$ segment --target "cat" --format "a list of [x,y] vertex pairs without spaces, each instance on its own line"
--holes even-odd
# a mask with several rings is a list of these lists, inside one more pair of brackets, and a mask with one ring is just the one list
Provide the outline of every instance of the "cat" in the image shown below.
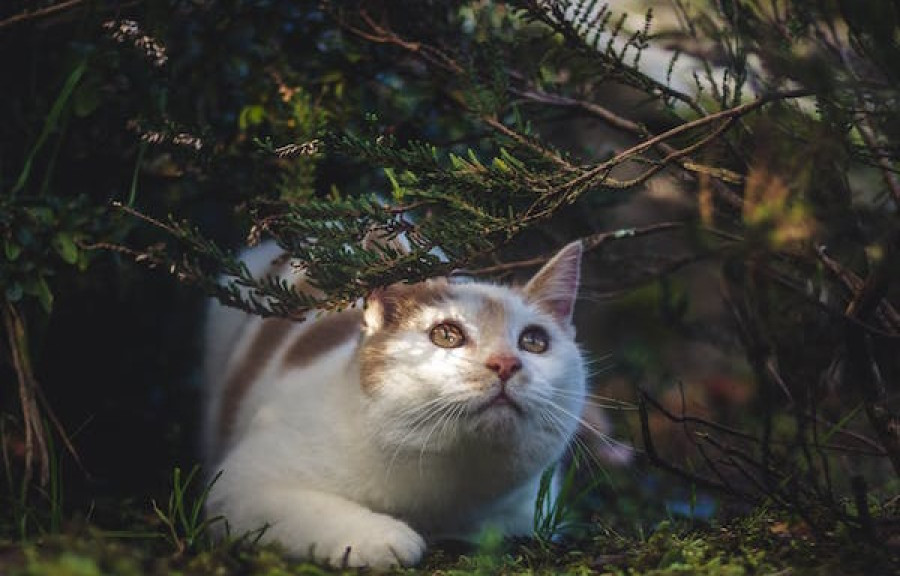
[[[572,317],[579,281],[582,246],[577,242],[565,246],[522,287],[438,278],[415,284],[398,284],[374,291],[362,307],[324,314],[301,322],[257,317],[213,303],[209,309],[206,331],[206,394],[203,450],[209,469],[223,472],[212,486],[205,508],[208,516],[224,515],[232,533],[243,533],[264,527],[262,540],[279,542],[292,556],[344,567],[385,568],[414,565],[424,556],[427,541],[443,538],[475,538],[488,527],[507,535],[531,535],[541,473],[558,462],[576,430],[586,399],[585,366],[574,336]],[[245,261],[254,275],[280,275],[305,292],[315,292],[274,244],[264,244],[245,254]]]

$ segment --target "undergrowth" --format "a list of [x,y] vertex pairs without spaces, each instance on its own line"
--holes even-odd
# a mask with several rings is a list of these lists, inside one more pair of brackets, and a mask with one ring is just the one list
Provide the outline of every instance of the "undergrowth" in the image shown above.
[[[453,542],[433,545],[421,567],[393,571],[397,574],[454,576],[466,574],[491,575],[595,574],[668,576],[686,574],[738,576],[760,574],[800,575],[815,574],[875,575],[900,573],[900,547],[868,544],[841,530],[815,535],[802,520],[762,510],[729,523],[697,526],[687,521],[662,521],[646,536],[622,533],[597,523],[577,539],[503,539],[495,534],[485,536],[479,546]],[[190,547],[159,535],[167,530],[166,523],[151,513],[146,515],[146,526],[127,535],[107,532],[85,521],[70,521],[59,534],[50,534],[21,543],[0,540],[0,573],[12,576],[114,576],[160,575],[207,576],[233,574],[300,576],[327,574],[355,574],[355,570],[333,570],[310,563],[294,561],[284,556],[277,546],[260,544],[254,537],[231,538],[220,541],[198,537]]]
[[[455,576],[468,575],[533,575],[554,574],[627,576],[638,575],[671,576],[684,574],[742,576],[761,574],[796,575],[863,575],[900,574],[900,540],[874,544],[861,540],[858,534],[836,523],[833,531],[821,532],[797,516],[763,508],[725,522],[705,522],[661,513],[653,527],[627,524],[603,511],[591,512],[590,495],[599,486],[579,484],[572,465],[554,481],[551,469],[543,476],[537,501],[534,538],[505,539],[495,532],[486,532],[478,543],[435,542],[420,567],[394,570],[394,574]],[[221,576],[230,575],[299,576],[359,573],[355,570],[337,570],[287,558],[277,545],[260,543],[264,530],[238,535],[230,533],[225,518],[205,518],[203,507],[218,474],[204,484],[198,466],[185,473],[177,466],[172,472],[168,495],[158,501],[150,498],[142,505],[127,501],[117,503],[122,529],[105,529],[92,515],[63,517],[61,505],[54,507],[53,521],[23,537],[10,523],[0,537],[0,574],[12,576],[135,576],[142,575]],[[21,503],[24,516],[32,517],[35,504]],[[217,529],[223,537],[213,537]]]

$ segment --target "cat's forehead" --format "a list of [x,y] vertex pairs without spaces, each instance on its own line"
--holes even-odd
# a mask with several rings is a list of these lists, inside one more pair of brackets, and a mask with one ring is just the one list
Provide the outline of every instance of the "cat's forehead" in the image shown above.
[[431,323],[447,319],[460,319],[472,324],[487,325],[502,325],[526,316],[533,316],[534,311],[525,301],[519,292],[509,287],[480,283],[467,283],[465,284],[444,284],[440,292],[422,300],[419,306],[415,307],[405,323],[408,326]]

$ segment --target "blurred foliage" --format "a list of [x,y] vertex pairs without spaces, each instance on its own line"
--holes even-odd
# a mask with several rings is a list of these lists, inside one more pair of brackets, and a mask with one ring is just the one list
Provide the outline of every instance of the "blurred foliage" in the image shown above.
[[[61,507],[84,510],[97,499],[95,522],[121,525],[121,498],[163,492],[173,463],[191,461],[196,398],[197,314],[201,291],[256,313],[301,317],[311,308],[349,306],[374,287],[460,270],[477,275],[515,276],[575,237],[588,248],[579,335],[593,356],[610,349],[616,366],[600,379],[606,394],[641,405],[618,420],[645,453],[596,497],[597,517],[630,525],[668,510],[702,518],[711,493],[769,505],[813,533],[891,541],[898,513],[889,503],[900,486],[897,250],[900,246],[898,161],[898,12],[895,2],[801,1],[670,2],[626,17],[620,7],[593,1],[341,2],[269,0],[13,1],[0,5],[0,58],[4,89],[0,127],[0,295],[3,309],[2,442],[8,488],[0,497],[7,532],[24,536],[59,529]],[[660,529],[631,565],[643,570],[752,573],[779,566],[750,554],[738,563],[705,540]],[[326,296],[319,300],[276,280],[251,278],[232,249],[271,237],[302,263]],[[21,570],[53,561],[72,573],[105,573],[82,557],[28,558]],[[412,251],[364,241],[374,233],[383,238],[405,235]],[[664,472],[687,480],[677,484],[659,481]],[[176,280],[202,288],[186,292]]]

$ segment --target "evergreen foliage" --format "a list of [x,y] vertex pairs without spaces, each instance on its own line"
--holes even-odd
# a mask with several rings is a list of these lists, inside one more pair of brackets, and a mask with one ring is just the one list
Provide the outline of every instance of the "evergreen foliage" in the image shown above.
[[[169,302],[148,305],[132,261],[168,272],[177,280],[254,314],[302,318],[315,310],[352,307],[376,287],[454,273],[502,276],[537,266],[558,245],[581,237],[588,252],[587,274],[621,297],[629,327],[654,312],[655,327],[637,338],[702,341],[746,368],[755,396],[742,406],[698,406],[667,369],[647,370],[654,344],[615,352],[639,409],[630,422],[647,463],[698,488],[799,516],[807,529],[819,534],[845,529],[874,542],[891,540],[900,478],[899,314],[900,106],[900,10],[894,2],[794,0],[673,1],[634,15],[600,0],[419,1],[155,1],[117,4],[103,0],[31,3],[20,0],[0,7],[0,60],[7,66],[0,138],[0,297],[7,364],[2,393],[21,409],[1,438],[9,483],[10,503],[27,493],[36,468],[39,494],[52,479],[52,435],[77,459],[78,450],[40,383],[55,359],[41,356],[44,334],[51,334],[59,300],[73,308],[90,294],[141,301],[151,325]],[[237,255],[239,248],[265,239],[275,240],[324,295],[316,298],[284,280],[252,277]],[[697,265],[720,284],[726,321],[711,327],[691,315],[706,294],[692,294],[675,272]],[[672,188],[678,209],[623,225],[616,214],[655,185]],[[19,522],[21,535],[47,523],[29,517]],[[687,448],[678,455],[667,448],[677,435]],[[398,250],[391,241],[402,235],[410,250]]]
[[[761,393],[763,423],[755,433],[723,427],[702,418],[676,415],[644,392],[640,409],[643,440],[651,461],[700,485],[751,500],[763,497],[804,515],[815,526],[841,520],[871,535],[877,531],[864,507],[869,489],[863,476],[832,478],[832,451],[884,457],[900,473],[896,413],[884,375],[897,373],[896,358],[885,352],[898,337],[893,282],[898,234],[896,211],[900,196],[893,149],[898,85],[884,58],[897,44],[874,20],[898,18],[892,9],[799,2],[786,5],[746,2],[677,6],[684,25],[676,43],[693,48],[693,91],[672,88],[670,81],[679,64],[679,52],[672,52],[663,81],[641,67],[653,42],[651,10],[636,27],[607,4],[592,1],[478,3],[462,8],[428,2],[421,18],[410,18],[405,4],[387,2],[375,9],[338,2],[325,8],[349,40],[387,47],[401,85],[428,85],[436,108],[454,117],[461,132],[450,145],[419,137],[398,138],[372,114],[361,128],[333,128],[317,135],[321,155],[346,157],[384,170],[388,182],[374,194],[333,193],[319,200],[255,203],[256,232],[271,236],[296,259],[326,296],[317,303],[281,283],[250,278],[227,254],[205,248],[193,228],[175,226],[176,235],[196,247],[176,269],[185,279],[208,279],[202,264],[230,271],[236,280],[222,288],[203,283],[224,301],[258,313],[301,315],[311,308],[347,307],[374,288],[400,281],[411,282],[473,265],[506,244],[551,224],[567,206],[574,205],[591,219],[598,198],[620,202],[655,177],[675,173],[696,196],[696,215],[682,223],[722,266],[725,297]],[[632,145],[614,153],[564,150],[540,127],[562,110],[595,117],[635,138]],[[674,422],[692,422],[696,427],[699,475],[658,455],[648,422],[652,410]],[[839,381],[837,393],[864,407],[877,451],[830,442],[853,419],[816,384],[825,373]],[[627,87],[658,115],[657,126],[647,126],[604,108],[601,94],[611,86]],[[389,239],[402,233],[411,243],[409,254],[363,240],[372,232]],[[794,431],[787,435],[772,425],[781,412],[774,404],[784,394]],[[585,242],[611,236],[585,234]]]

